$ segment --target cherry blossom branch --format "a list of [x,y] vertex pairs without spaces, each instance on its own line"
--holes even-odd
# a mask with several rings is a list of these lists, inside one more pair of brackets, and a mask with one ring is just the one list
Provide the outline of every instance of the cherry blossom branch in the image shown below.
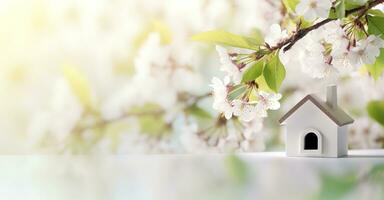
[[[155,110],[136,112],[127,112],[122,115],[119,117],[112,119],[104,120],[106,119],[100,119],[96,121],[92,124],[84,126],[79,125],[78,123],[74,128],[72,132],[80,133],[85,131],[86,130],[96,128],[103,128],[108,125],[117,122],[124,120],[130,117],[136,117],[155,116],[159,116],[165,114],[165,110],[161,109],[155,109]],[[211,92],[208,93],[196,96],[191,96],[191,102],[186,105],[181,109],[185,110],[190,106],[197,103],[205,98],[212,96]]]
[[165,113],[165,111],[161,109],[157,109],[157,110],[150,111],[136,112],[128,112],[123,114],[122,116],[112,119],[105,120],[103,119],[96,120],[94,123],[86,125],[82,125],[79,121],[75,126],[72,131],[72,132],[77,133],[81,133],[87,130],[97,128],[105,128],[106,126],[115,122],[121,121],[130,117],[136,117],[153,116],[157,116]]
[[[337,18],[327,18],[309,27],[301,29],[298,29],[294,34],[280,42],[275,46],[270,47],[269,49],[273,51],[274,50],[283,49],[283,51],[287,51],[288,50],[298,41],[305,36],[310,32],[317,29],[322,26],[332,21],[337,20]],[[354,13],[361,12],[359,16],[365,14],[369,9],[378,5],[384,2],[384,0],[375,0],[370,2],[366,5],[363,5],[359,7],[352,9],[346,11],[345,16],[346,16],[350,15]]]

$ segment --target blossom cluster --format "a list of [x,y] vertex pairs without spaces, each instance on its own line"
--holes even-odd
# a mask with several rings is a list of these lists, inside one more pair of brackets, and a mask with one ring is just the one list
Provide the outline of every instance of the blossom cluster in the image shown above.
[[[280,103],[277,101],[281,98],[281,94],[268,93],[263,91],[259,91],[256,87],[249,86],[248,90],[243,92],[249,94],[243,96],[243,99],[235,99],[231,101],[229,100],[228,93],[230,86],[227,77],[225,78],[224,82],[216,77],[213,77],[211,86],[213,89],[213,95],[214,97],[213,108],[223,113],[226,119],[230,119],[233,115],[237,117],[242,121],[246,122],[250,122],[256,118],[262,118],[267,117],[267,110],[276,110],[280,107]],[[250,101],[250,95],[255,95],[256,101]]]
[[335,21],[328,24],[310,33],[297,43],[288,52],[281,52],[280,57],[283,63],[287,66],[296,65],[298,64],[303,72],[314,78],[322,78],[340,74],[348,74],[356,70],[365,65],[373,65],[380,53],[380,49],[384,47],[384,40],[375,35],[370,35],[367,37],[357,40],[353,36],[351,32],[347,32],[342,28],[343,24],[339,21]]

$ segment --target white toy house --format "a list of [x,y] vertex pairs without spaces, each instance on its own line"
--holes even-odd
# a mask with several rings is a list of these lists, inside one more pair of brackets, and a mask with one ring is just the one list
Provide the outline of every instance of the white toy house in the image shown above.
[[347,140],[347,126],[355,121],[339,107],[337,103],[337,87],[333,85],[328,87],[327,86],[326,101],[322,100],[313,94],[307,95],[283,116],[279,121],[285,128],[286,144],[286,150],[287,156],[299,156],[322,157],[337,157],[346,156],[348,151]]

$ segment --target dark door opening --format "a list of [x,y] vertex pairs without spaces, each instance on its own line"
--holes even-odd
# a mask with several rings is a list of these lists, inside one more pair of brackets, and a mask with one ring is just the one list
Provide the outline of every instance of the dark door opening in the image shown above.
[[312,132],[308,133],[307,133],[304,138],[304,150],[317,150],[318,148],[318,138],[316,134]]

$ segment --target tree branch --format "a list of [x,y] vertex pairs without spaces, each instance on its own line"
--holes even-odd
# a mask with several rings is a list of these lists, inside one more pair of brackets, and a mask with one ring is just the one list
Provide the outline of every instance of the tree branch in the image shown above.
[[[297,30],[294,34],[278,43],[277,45],[270,48],[270,50],[274,50],[283,49],[284,52],[288,50],[298,41],[310,32],[332,21],[337,20],[337,18],[327,18],[309,27]],[[364,13],[371,8],[375,6],[384,2],[384,0],[375,0],[370,2],[366,5],[363,5],[359,7],[352,9],[346,11],[345,16],[347,16],[357,12],[360,12]]]
[[[89,129],[100,127],[102,128],[112,123],[120,121],[126,119],[130,117],[136,117],[155,116],[159,116],[165,114],[165,110],[161,109],[156,109],[154,110],[138,112],[127,112],[120,116],[116,118],[110,119],[103,119],[101,118],[97,120],[93,123],[85,126],[81,126],[81,124],[77,123],[73,129],[72,132],[81,133]],[[186,104],[182,109],[184,111],[190,106],[197,103],[204,98],[212,96],[211,92],[208,93],[196,96],[191,96],[189,97],[192,101]]]

